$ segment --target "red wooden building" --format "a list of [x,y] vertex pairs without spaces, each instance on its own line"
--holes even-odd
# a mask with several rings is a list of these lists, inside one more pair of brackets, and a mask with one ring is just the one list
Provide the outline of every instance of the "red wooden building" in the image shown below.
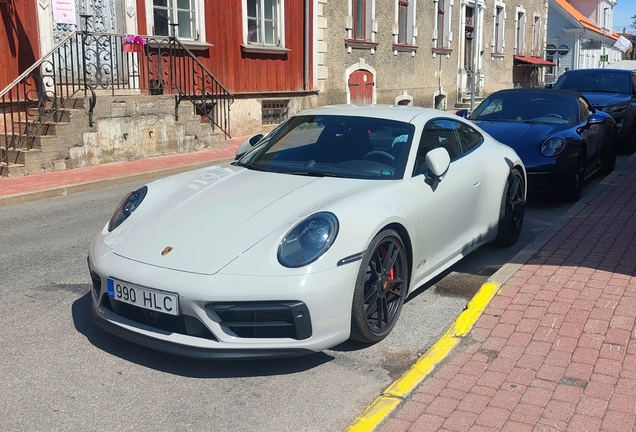
[[[0,91],[45,54],[55,49],[69,33],[86,31],[116,35],[139,34],[149,39],[148,53],[152,54],[154,40],[166,39],[176,35],[178,39],[233,97],[229,135],[233,136],[249,134],[269,129],[292,113],[315,105],[317,90],[314,61],[314,18],[315,0],[139,0],[132,1],[110,0],[39,1],[28,0],[0,0],[0,54],[3,60],[0,64]],[[127,75],[129,68],[119,64],[117,73]],[[146,78],[141,65],[141,82]],[[59,13],[60,8],[64,8],[64,20]]]
[[[261,127],[279,123],[291,113],[315,105],[316,88],[313,63],[314,0],[190,0],[190,16],[195,18],[176,26],[178,37],[234,96],[232,108],[232,135],[241,135],[258,131]],[[137,27],[139,33],[145,35],[166,36],[172,34],[171,23],[165,20],[165,9],[152,4],[147,0],[137,0]],[[173,12],[172,17],[188,16],[184,11]],[[196,19],[197,14],[204,19]]]

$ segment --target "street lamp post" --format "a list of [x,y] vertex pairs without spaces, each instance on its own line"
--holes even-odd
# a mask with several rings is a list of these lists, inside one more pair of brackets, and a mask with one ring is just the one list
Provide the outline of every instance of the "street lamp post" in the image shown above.
[[602,40],[602,67],[605,68],[605,64],[607,63],[605,60],[605,37],[606,17],[606,11],[610,8],[606,7],[603,10],[603,24],[602,31],[603,35]]
[[475,111],[474,110],[475,104],[475,94],[477,86],[477,79],[476,75],[479,62],[479,1],[475,0],[474,5],[473,22],[473,55],[471,60],[472,64],[471,85],[471,112]]

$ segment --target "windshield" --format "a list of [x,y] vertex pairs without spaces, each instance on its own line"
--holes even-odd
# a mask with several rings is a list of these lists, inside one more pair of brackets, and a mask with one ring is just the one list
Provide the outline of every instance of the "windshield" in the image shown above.
[[365,179],[378,179],[389,180],[403,177],[403,175],[415,127],[407,123],[377,118],[330,115],[300,115],[292,118],[282,124],[263,139],[236,163],[240,166],[261,171],[313,176],[326,176]]
[[554,86],[555,89],[572,90],[583,92],[605,92],[612,93],[631,94],[631,73],[623,73],[612,71],[590,71],[586,70],[585,72],[574,72],[566,73],[560,77]]
[[575,125],[577,120],[576,115],[577,104],[575,99],[561,94],[549,94],[549,92],[536,93],[506,92],[492,95],[483,102],[479,106],[470,117],[471,120],[543,123],[569,125]]

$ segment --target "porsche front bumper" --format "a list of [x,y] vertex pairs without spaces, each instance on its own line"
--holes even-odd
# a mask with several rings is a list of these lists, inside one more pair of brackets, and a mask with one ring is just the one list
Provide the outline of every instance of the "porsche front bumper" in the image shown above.
[[[152,266],[121,257],[107,250],[97,239],[90,248],[88,263],[93,282],[92,297],[92,313],[95,323],[106,331],[124,339],[157,350],[193,358],[252,358],[296,356],[325,350],[349,339],[353,290],[359,267],[359,261],[321,272],[290,276],[253,276],[224,274],[206,275],[183,272]],[[156,290],[177,293],[179,300],[179,316],[174,316],[152,312],[109,298],[107,287],[107,278],[114,278]]]

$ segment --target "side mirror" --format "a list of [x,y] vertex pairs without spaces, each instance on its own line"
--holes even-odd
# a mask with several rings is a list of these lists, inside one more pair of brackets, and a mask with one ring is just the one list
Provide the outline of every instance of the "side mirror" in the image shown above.
[[456,115],[466,119],[468,118],[468,109],[460,109],[455,113]]
[[237,160],[241,157],[256,144],[265,136],[262,134],[257,134],[242,143],[236,151],[235,160]]
[[445,148],[440,147],[429,151],[426,155],[426,164],[429,170],[429,174],[435,181],[440,182],[444,177],[447,172],[450,165],[450,156],[448,152]]

